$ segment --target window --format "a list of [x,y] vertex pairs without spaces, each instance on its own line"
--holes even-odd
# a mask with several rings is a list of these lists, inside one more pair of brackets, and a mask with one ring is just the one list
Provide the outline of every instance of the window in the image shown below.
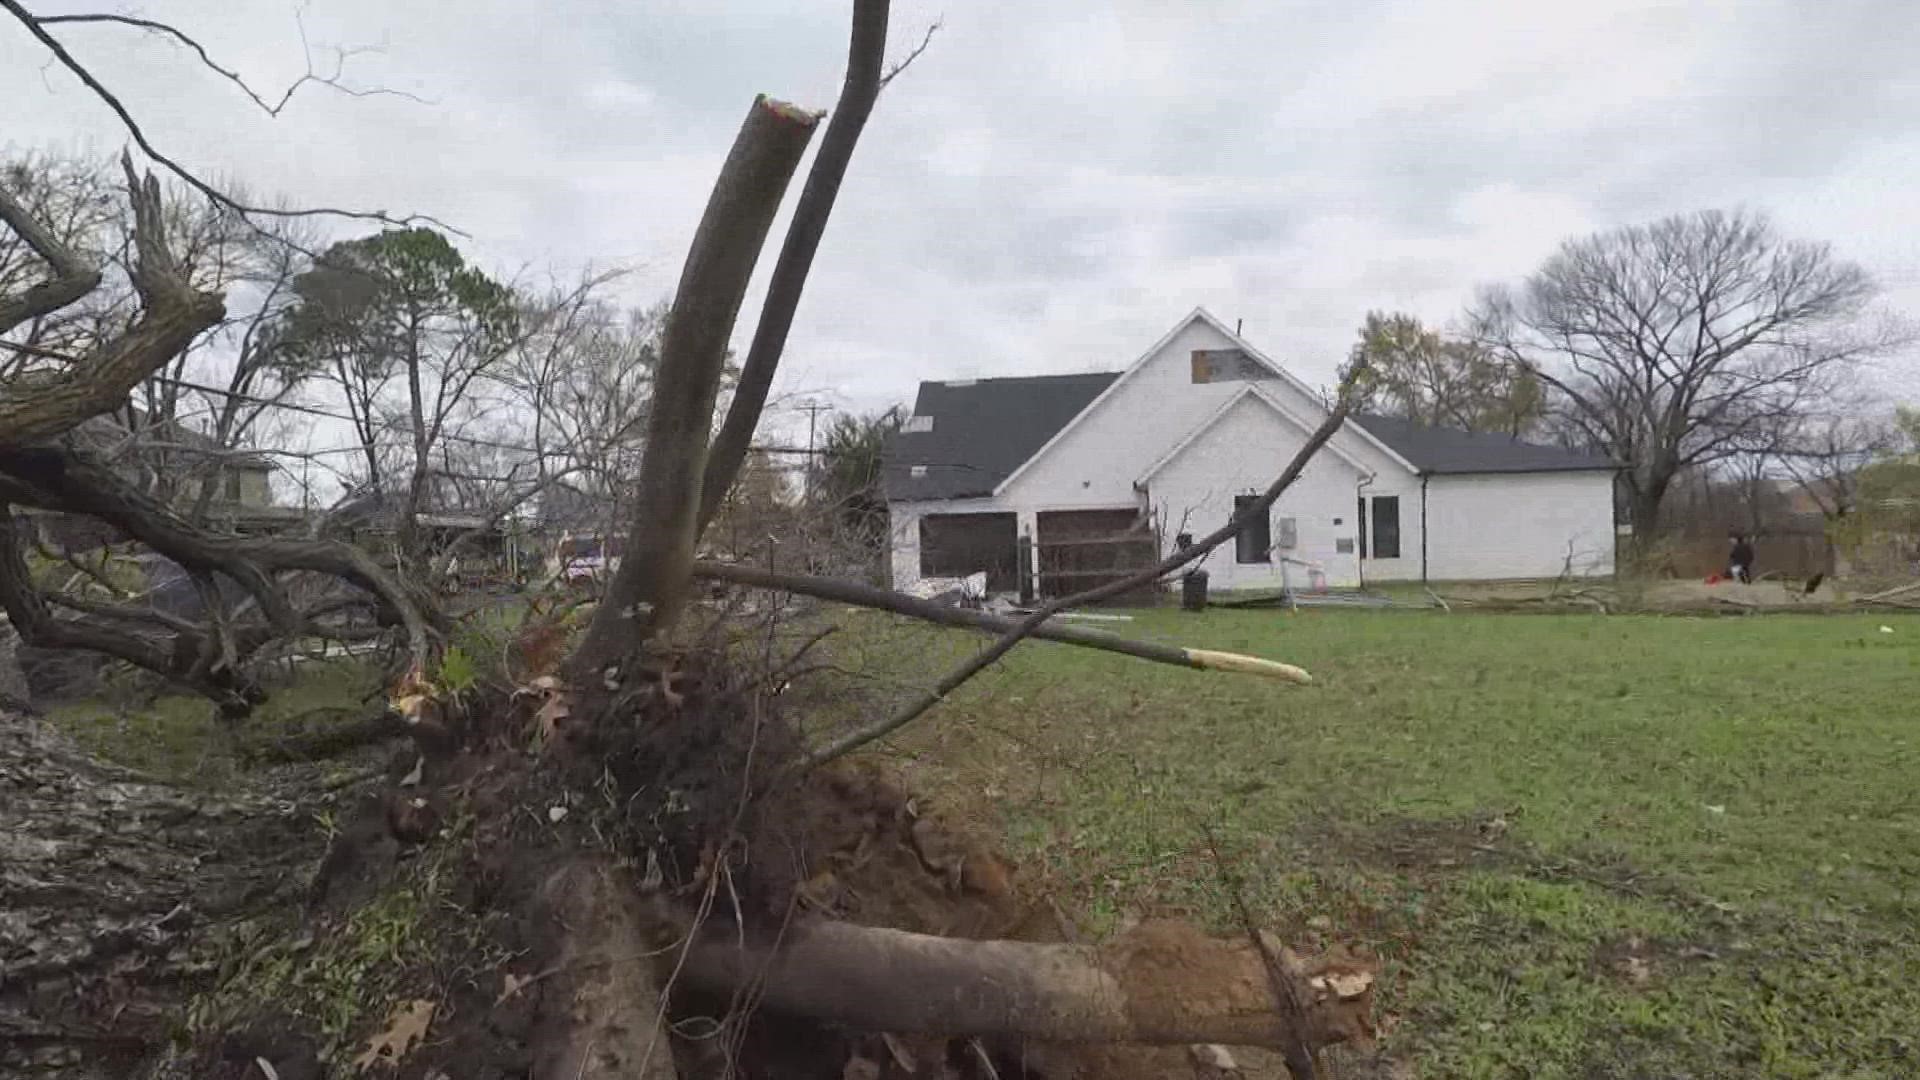
[[1399,500],[1398,496],[1377,496],[1372,498],[1372,528],[1371,539],[1372,557],[1378,559],[1398,559],[1401,555]]
[[225,474],[224,478],[225,496],[227,500],[238,503],[242,498],[242,479],[239,470],[228,470]]
[[1278,538],[1276,546],[1282,550],[1294,550],[1298,545],[1297,519],[1293,517],[1283,517],[1278,520]]
[[1270,379],[1274,376],[1268,368],[1242,349],[1231,348],[1212,350],[1192,350],[1191,355],[1191,381],[1195,384],[1235,381],[1250,381]]
[[[1236,562],[1246,564],[1269,563],[1271,544],[1270,520],[1267,514],[1261,514],[1241,527],[1236,536]],[[1234,508],[1236,518],[1260,498],[1255,495],[1235,496]]]

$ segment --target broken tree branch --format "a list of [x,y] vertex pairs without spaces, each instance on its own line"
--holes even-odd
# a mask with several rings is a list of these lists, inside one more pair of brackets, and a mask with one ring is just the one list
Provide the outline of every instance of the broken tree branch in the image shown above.
[[855,148],[880,91],[889,13],[889,0],[855,0],[848,63],[842,90],[805,184],[769,282],[767,295],[726,415],[706,462],[702,486],[699,528],[704,530],[720,509],[739,472],[761,418],[812,265]]
[[1280,496],[1294,483],[1307,464],[1343,424],[1352,406],[1352,390],[1366,370],[1364,359],[1357,359],[1347,371],[1333,408],[1277,478],[1258,498],[1234,514],[1227,523],[1191,546],[1177,550],[1152,567],[1098,587],[1049,602],[1017,623],[994,643],[942,677],[934,688],[916,697],[892,715],[838,737],[807,755],[794,766],[799,769],[813,768],[847,754],[910,723],[984,669],[992,665],[1057,614],[1073,607],[1094,603],[1161,580],[1232,539],[1249,521],[1265,516]]
[[362,549],[334,541],[222,535],[184,521],[172,508],[139,490],[110,468],[67,447],[41,446],[0,452],[0,497],[19,504],[85,515],[106,522],[188,570],[224,574],[257,599],[270,624],[284,637],[299,633],[305,625],[272,577],[282,571],[309,570],[340,578],[377,597],[406,630],[411,656],[423,670],[430,667],[433,633],[424,605]]
[[[222,297],[192,289],[167,248],[160,188],[150,173],[144,179],[135,173],[130,157],[123,155],[122,160],[135,217],[136,256],[132,270],[132,281],[143,303],[139,319],[121,335],[87,352],[71,368],[30,379],[18,378],[0,394],[0,448],[19,447],[61,435],[85,420],[123,404],[135,385],[178,355],[193,339],[225,317]],[[63,280],[85,281],[89,288],[98,284],[98,275],[88,272],[76,278],[77,258],[62,250],[43,232],[27,241],[39,251],[44,242],[53,254],[42,253]],[[38,230],[22,211],[18,220],[12,215],[18,204],[0,194],[0,215],[25,238]],[[29,291],[28,304],[45,302],[44,288],[38,302]],[[70,293],[73,286],[62,286],[56,295]],[[84,290],[65,302],[77,300]]]
[[729,338],[755,264],[789,182],[820,116],[764,96],[756,97],[713,190],[684,267],[665,329],[629,532],[628,550],[574,657],[577,671],[595,673],[638,650],[655,631],[672,625],[689,592],[709,435]]
[[[694,564],[693,576],[756,588],[795,593],[906,616],[934,623],[1001,634],[1013,632],[1020,620],[985,612],[950,606],[875,587],[840,580],[776,572],[745,565],[701,561]],[[1309,685],[1312,677],[1301,667],[1241,654],[1194,649],[1126,638],[1109,632],[1049,622],[1031,633],[1036,638],[1111,652],[1151,661],[1198,670],[1253,674]]]

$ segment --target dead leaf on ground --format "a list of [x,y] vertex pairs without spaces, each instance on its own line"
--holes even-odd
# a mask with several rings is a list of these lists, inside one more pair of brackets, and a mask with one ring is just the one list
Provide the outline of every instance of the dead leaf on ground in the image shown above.
[[379,1063],[397,1067],[416,1044],[423,1041],[436,1011],[435,1003],[424,998],[397,1004],[389,1015],[387,1028],[370,1039],[365,1051],[354,1059],[355,1068],[364,1072]]
[[543,746],[551,745],[571,714],[571,697],[562,691],[554,690],[548,692],[546,699],[535,714],[537,742]]
[[847,1061],[842,1073],[842,1080],[879,1080],[883,1070],[878,1062],[859,1056],[854,1056]]

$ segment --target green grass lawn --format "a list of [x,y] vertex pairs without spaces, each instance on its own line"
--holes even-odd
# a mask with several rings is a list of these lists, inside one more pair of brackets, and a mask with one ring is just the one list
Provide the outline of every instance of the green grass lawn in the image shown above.
[[[1339,611],[1217,612],[1151,611],[1113,628],[1133,635],[1283,659],[1309,668],[1319,683],[1309,688],[1176,669],[1049,643],[1028,645],[877,752],[897,758],[919,790],[993,820],[1027,870],[1108,924],[1131,913],[1187,913],[1225,930],[1232,910],[1202,834],[1211,828],[1258,917],[1302,938],[1358,938],[1384,958],[1385,1047],[1431,1077],[1920,1077],[1920,622],[1869,617],[1682,618]],[[850,614],[835,650],[846,666],[927,681],[982,638]]]

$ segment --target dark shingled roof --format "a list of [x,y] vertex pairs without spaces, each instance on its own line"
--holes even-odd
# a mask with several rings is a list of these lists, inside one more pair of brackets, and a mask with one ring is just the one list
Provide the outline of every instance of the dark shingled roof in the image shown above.
[[[930,432],[900,431],[889,438],[884,455],[883,486],[888,501],[941,500],[985,496],[1037,451],[1120,376],[1116,373],[998,378],[953,382],[922,382],[913,415],[933,420]],[[1554,472],[1615,469],[1617,464],[1604,457],[1521,441],[1508,436],[1423,426],[1406,420],[1363,414],[1353,420],[1425,474]],[[925,466],[925,476],[912,476],[915,465]]]
[[1421,474],[1512,473],[1605,470],[1617,469],[1616,463],[1606,457],[1550,446],[1525,442],[1499,433],[1475,433],[1451,428],[1427,426],[1403,419],[1368,414],[1355,417],[1358,424],[1412,464]]
[[[985,496],[1048,441],[1118,377],[1117,372],[921,383],[913,416],[933,419],[930,432],[899,431],[890,438],[884,454],[883,485],[889,501],[938,500]],[[913,477],[914,465],[925,465],[925,476]]]

